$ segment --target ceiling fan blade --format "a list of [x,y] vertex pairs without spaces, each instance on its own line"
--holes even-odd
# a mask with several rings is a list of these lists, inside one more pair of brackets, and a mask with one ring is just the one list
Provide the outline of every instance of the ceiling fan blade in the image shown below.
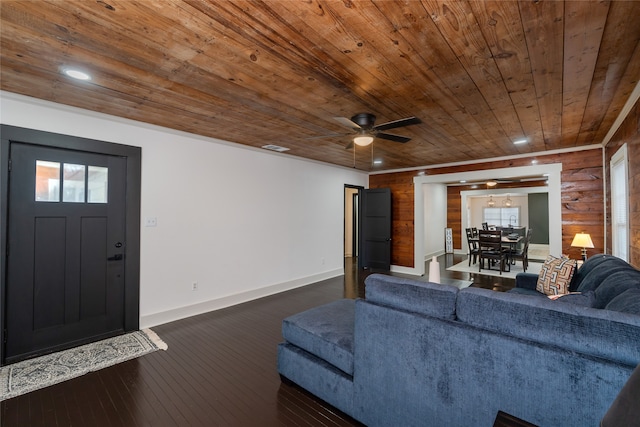
[[334,117],[334,121],[335,120],[344,126],[348,127],[352,129],[361,129],[361,127],[357,124],[349,119],[345,117]]
[[349,149],[353,148],[354,144],[353,141],[349,142],[345,147],[345,149],[349,150]]
[[421,120],[413,116],[410,117],[393,121],[374,126],[373,130],[378,130],[378,131],[391,129],[406,126],[422,123]]
[[384,139],[396,142],[405,143],[411,140],[411,138],[403,136],[392,134],[380,132],[376,134],[376,138]]

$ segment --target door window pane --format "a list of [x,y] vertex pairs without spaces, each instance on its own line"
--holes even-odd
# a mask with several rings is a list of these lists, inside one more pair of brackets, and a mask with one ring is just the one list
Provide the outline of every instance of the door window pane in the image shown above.
[[108,167],[88,166],[88,188],[87,203],[108,203]]
[[85,165],[69,164],[64,164],[63,187],[63,201],[68,202],[85,203]]
[[42,202],[60,202],[60,197],[59,193],[60,185],[60,163],[47,161],[37,160],[36,163],[36,177],[35,200]]

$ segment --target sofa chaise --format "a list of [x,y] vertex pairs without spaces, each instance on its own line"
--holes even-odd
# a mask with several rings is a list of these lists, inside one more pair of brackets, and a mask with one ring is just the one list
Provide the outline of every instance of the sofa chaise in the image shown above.
[[[378,274],[366,278],[366,299],[343,299],[285,318],[282,327],[284,341],[278,347],[278,370],[283,379],[293,382],[367,426],[492,426],[499,410],[539,426],[597,426],[633,371],[640,363],[640,311],[632,314],[624,300],[610,307],[594,308],[570,298],[566,301],[472,287],[460,290],[456,287]],[[626,296],[631,300],[638,296],[636,287],[607,291],[610,301],[632,288],[637,292]],[[589,289],[597,294],[597,285]],[[629,274],[639,273],[631,267]]]

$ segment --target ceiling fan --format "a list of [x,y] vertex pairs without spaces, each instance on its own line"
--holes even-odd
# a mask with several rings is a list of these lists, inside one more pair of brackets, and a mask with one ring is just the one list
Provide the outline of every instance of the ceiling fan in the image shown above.
[[354,144],[362,146],[366,146],[372,143],[375,138],[383,139],[401,143],[405,143],[411,140],[411,138],[399,135],[383,132],[387,130],[421,123],[421,120],[413,116],[381,124],[376,126],[375,124],[376,116],[370,113],[360,113],[353,116],[349,119],[345,117],[334,117],[335,120],[344,126],[350,128],[353,132],[345,134],[333,134],[312,138],[321,138],[337,136],[353,135],[353,140],[345,148],[350,149]]

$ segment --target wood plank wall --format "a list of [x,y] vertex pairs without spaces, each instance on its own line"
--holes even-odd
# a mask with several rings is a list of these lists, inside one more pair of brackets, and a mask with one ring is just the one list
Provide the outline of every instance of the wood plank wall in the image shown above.
[[629,197],[629,261],[635,268],[640,268],[640,101],[636,103],[622,124],[606,147],[605,171],[607,179],[607,216],[606,220],[607,246],[607,252],[612,253],[611,236],[611,211],[610,196],[611,192],[610,183],[610,172],[609,167],[611,158],[623,144],[627,143],[627,152],[629,163],[628,167]]
[[[580,249],[570,247],[571,242],[576,232],[585,232],[591,235],[595,248],[588,250],[588,255],[604,252],[604,215],[602,149],[592,149],[570,153],[554,154],[495,161],[459,166],[444,167],[425,170],[424,174],[431,175],[522,166],[529,166],[534,159],[540,164],[563,163],[563,170],[561,176],[562,230],[562,242],[563,252],[576,259],[580,258]],[[413,179],[421,171],[414,171],[369,175],[369,188],[391,187],[393,210],[392,265],[414,267],[414,196]],[[454,245],[457,249],[461,247],[460,215],[461,203],[459,195],[456,197],[453,191],[448,193],[447,219],[448,227],[456,229]],[[458,194],[464,187],[457,187]]]

